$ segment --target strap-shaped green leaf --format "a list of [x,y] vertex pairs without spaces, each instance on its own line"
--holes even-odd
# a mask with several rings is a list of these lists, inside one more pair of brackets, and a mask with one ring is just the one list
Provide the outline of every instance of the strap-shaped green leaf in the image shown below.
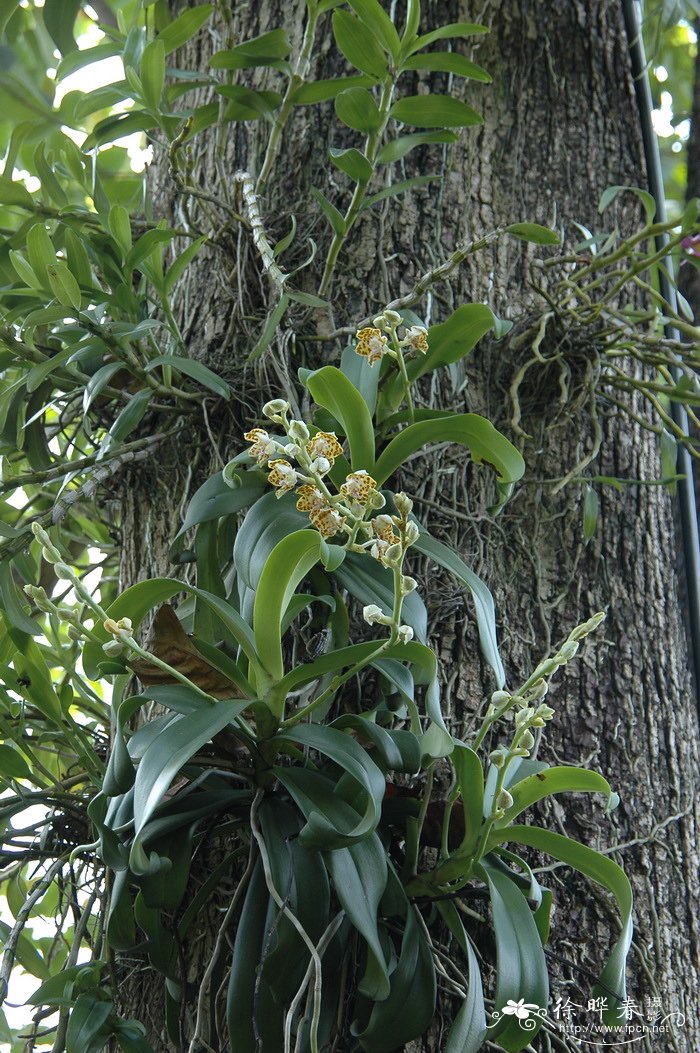
[[391,989],[386,1000],[375,1002],[367,1025],[359,1035],[353,1028],[365,1053],[385,1053],[392,1046],[398,1048],[423,1034],[429,1025],[435,1011],[436,979],[432,956],[432,948],[424,929],[417,920],[416,908],[411,904],[407,904],[405,924],[398,963],[391,976]]
[[521,1027],[519,1018],[502,1012],[508,1001],[522,1000],[538,1009],[546,1009],[549,995],[547,967],[538,931],[530,908],[522,892],[501,869],[484,858],[480,865],[489,886],[497,951],[497,978],[494,1014],[500,1014],[491,1030],[493,1037],[509,1053],[517,1053],[531,1043],[541,1023],[534,1012],[531,1019],[535,1021],[535,1027],[529,1031]]
[[574,766],[554,766],[525,778],[515,784],[510,790],[514,803],[506,810],[502,819],[495,824],[498,828],[510,825],[522,812],[536,802],[547,796],[564,792],[598,792],[606,795],[609,799],[612,791],[608,782],[599,773]]
[[456,743],[450,758],[454,767],[464,814],[464,836],[462,842],[457,850],[457,854],[469,856],[473,854],[476,848],[482,824],[482,817],[484,786],[483,768],[478,756],[471,748]]
[[445,1053],[479,1053],[483,1046],[487,1031],[482,983],[477,959],[471,941],[465,931],[458,911],[451,901],[444,900],[435,903],[439,912],[467,958],[468,968],[467,976],[468,982],[467,994],[454,1020],[448,1036]]
[[[237,644],[241,646],[254,671],[259,671],[253,633],[237,611],[226,601],[204,590],[192,586],[187,583],[168,578],[154,578],[134,585],[127,589],[105,611],[111,619],[118,620],[125,617],[131,618],[135,632],[146,613],[182,591],[195,596],[210,608],[224,624]],[[96,639],[87,642],[83,651],[83,666],[88,677],[95,680],[100,678],[100,666],[105,657],[101,645],[111,638],[104,628],[98,622],[91,631]]]
[[311,568],[321,559],[323,542],[316,530],[298,530],[280,540],[267,558],[257,587],[253,612],[253,626],[257,653],[262,668],[272,681],[281,680],[284,675],[284,667],[281,640],[281,624],[289,602],[299,584]]
[[370,412],[364,399],[351,382],[339,369],[333,366],[326,366],[308,375],[306,385],[315,402],[320,406],[328,410],[340,423],[348,439],[352,469],[363,468],[370,471],[374,461],[374,429]]
[[364,798],[362,815],[356,814],[353,826],[339,830],[335,816],[311,810],[307,816],[307,823],[300,835],[302,842],[311,846],[325,848],[346,846],[363,839],[375,830],[379,822],[385,789],[385,778],[380,769],[355,739],[334,728],[316,724],[295,725],[276,738],[279,743],[294,742],[314,749],[330,759],[352,777],[360,787]]
[[469,589],[474,601],[478,632],[482,654],[494,673],[498,687],[502,688],[505,682],[505,673],[499,653],[494,602],[491,592],[485,584],[451,548],[434,538],[426,531],[422,531],[414,547],[451,572],[455,578]]
[[250,704],[246,699],[205,705],[172,721],[151,743],[143,754],[138,769],[134,786],[134,812],[135,834],[130,855],[130,866],[134,873],[149,873],[150,863],[146,857],[141,844],[143,829],[161,802],[174,777],[184,765],[196,754],[198,750],[238,716]]
[[519,451],[485,418],[476,414],[458,414],[416,423],[401,431],[385,448],[376,462],[373,474],[381,486],[411,455],[429,444],[445,442],[459,443],[469,449],[474,460],[478,463],[486,461],[494,466],[499,476],[499,486],[508,487],[521,478],[524,472],[525,464]]
[[615,944],[597,985],[593,990],[594,995],[606,998],[608,1007],[602,1016],[605,1022],[613,1026],[622,1022],[619,1012],[621,1004],[626,998],[625,966],[633,932],[632,915],[633,897],[630,882],[623,870],[612,859],[565,836],[533,826],[515,825],[507,829],[493,833],[492,843],[502,843],[512,841],[546,853],[567,864],[610,891],[616,900],[620,914],[622,931]]

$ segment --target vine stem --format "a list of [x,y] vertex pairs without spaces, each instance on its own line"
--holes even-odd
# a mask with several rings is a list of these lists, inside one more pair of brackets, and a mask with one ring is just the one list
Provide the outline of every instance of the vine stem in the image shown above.
[[[344,218],[344,230],[334,235],[325,264],[323,276],[318,291],[320,296],[324,296],[328,291],[338,256],[362,208],[367,192],[368,181],[357,183]],[[388,122],[395,82],[393,78],[387,78],[383,84],[379,108],[380,122],[376,129],[368,135],[364,152],[373,169],[385,129]]]
[[283,99],[279,114],[273,125],[268,141],[264,160],[254,189],[257,194],[263,193],[280,149],[282,135],[294,104],[294,97],[298,89],[305,81],[308,73],[319,14],[315,0],[307,2],[308,16],[301,47],[292,76],[289,80]]

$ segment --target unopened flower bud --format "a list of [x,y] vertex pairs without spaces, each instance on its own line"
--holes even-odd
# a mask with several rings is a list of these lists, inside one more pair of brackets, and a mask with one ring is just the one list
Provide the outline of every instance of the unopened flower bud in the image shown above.
[[57,577],[66,580],[74,580],[73,570],[64,563],[59,561],[55,563],[55,572]]
[[542,703],[537,707],[536,716],[544,721],[551,720],[554,715],[555,710],[545,703]]
[[110,657],[119,657],[124,651],[124,645],[120,640],[113,639],[102,645],[103,652]]
[[412,521],[407,523],[405,531],[405,538],[407,546],[415,543],[420,536],[420,529],[416,523]]
[[489,754],[489,759],[494,766],[499,769],[502,768],[507,757],[507,751],[502,747],[498,747]]
[[399,492],[394,497],[394,502],[398,512],[401,516],[406,517],[409,515],[413,507],[413,501],[403,492]]
[[418,584],[415,578],[405,575],[401,575],[401,591],[402,595],[407,595],[416,589]]
[[61,553],[52,542],[50,537],[45,529],[41,527],[39,523],[33,522],[31,528],[33,533],[36,538],[43,546],[43,557],[47,562],[54,563],[62,559]]
[[322,456],[318,456],[312,463],[311,467],[318,475],[323,476],[329,472],[331,467],[331,462],[326,458]]
[[388,545],[383,556],[383,562],[389,566],[397,566],[400,564],[403,557],[403,549],[400,543]]
[[528,702],[533,701],[537,701],[545,696],[549,690],[549,686],[547,682],[544,678],[540,677],[531,687],[527,693],[527,698]]
[[289,425],[288,430],[288,435],[292,440],[300,445],[302,445],[309,441],[310,437],[310,433],[306,424],[300,420],[292,420]]
[[568,639],[562,646],[555,659],[560,664],[564,664],[573,658],[576,654],[579,648],[579,644],[575,641]]
[[24,586],[24,593],[31,598],[38,609],[43,612],[48,613],[53,613],[54,607],[43,588],[29,584]]
[[383,316],[387,324],[394,326],[401,324],[402,320],[400,313],[394,310],[390,309],[386,309]]
[[513,796],[505,789],[501,789],[495,803],[498,810],[504,811],[511,807],[513,803]]
[[520,737],[519,742],[519,746],[523,749],[527,751],[534,747],[535,741],[533,734],[529,729],[526,729]]
[[83,635],[79,627],[71,624],[67,628],[67,634],[71,640],[76,641],[76,642],[81,640]]
[[584,638],[595,630],[605,619],[606,615],[604,611],[599,611],[584,623],[575,628],[570,635],[569,640],[574,641],[578,641]]
[[560,663],[555,658],[550,658],[543,661],[536,669],[535,674],[538,678],[550,676],[557,670]]
[[280,424],[289,410],[289,403],[282,399],[275,399],[266,403],[263,407],[262,411],[263,415]]
[[369,508],[373,510],[378,510],[386,506],[386,500],[380,492],[376,490],[372,490],[369,497],[368,504]]
[[503,690],[497,690],[491,694],[491,702],[492,706],[499,708],[503,705],[511,700],[512,696],[507,692]]
[[530,720],[534,717],[535,713],[534,709],[531,707],[525,707],[515,713],[515,722],[516,728],[521,728],[528,724]]
[[410,642],[414,636],[414,632],[411,626],[405,624],[398,627],[398,636],[399,642],[404,643],[404,644]]

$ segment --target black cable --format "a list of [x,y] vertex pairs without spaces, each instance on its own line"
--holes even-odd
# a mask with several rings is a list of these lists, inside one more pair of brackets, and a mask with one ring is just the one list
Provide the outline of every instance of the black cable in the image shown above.
[[[684,444],[678,444],[677,471],[682,477],[678,482],[678,489],[681,533],[685,570],[687,607],[696,690],[700,684],[700,547],[697,512],[694,487],[692,458]],[[625,24],[632,64],[632,69],[641,125],[649,189],[656,202],[656,221],[666,222],[665,196],[658,143],[652,120],[652,100],[640,22],[638,0],[622,0]],[[675,310],[677,303],[676,288],[663,268],[659,268],[660,293]],[[685,407],[678,403],[671,403],[672,419],[688,435],[688,417]],[[665,325],[665,333],[668,339],[679,340],[679,332],[671,325]],[[657,251],[664,247],[669,237],[664,232],[656,237]],[[680,379],[681,371],[676,367],[673,373],[675,383]]]

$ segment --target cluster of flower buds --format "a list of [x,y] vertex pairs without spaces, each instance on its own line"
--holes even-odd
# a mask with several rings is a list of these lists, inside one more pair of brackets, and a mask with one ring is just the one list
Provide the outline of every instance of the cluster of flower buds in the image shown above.
[[428,351],[427,331],[424,327],[416,325],[404,327],[403,335],[399,339],[398,328],[403,325],[402,317],[398,312],[388,309],[372,320],[372,326],[364,327],[357,331],[355,351],[360,356],[366,358],[369,365],[373,366],[385,356],[396,359],[400,355],[412,352],[424,354]]
[[[363,526],[367,532],[371,527],[372,535],[361,547],[369,548],[370,554],[380,562],[394,571],[397,593],[400,600],[416,589],[417,583],[415,579],[402,573],[402,566],[407,550],[418,539],[420,532],[416,523],[409,518],[412,508],[412,501],[405,493],[398,493],[394,499],[397,510],[397,515],[383,514],[372,519],[371,523]],[[413,629],[408,625],[398,623],[394,616],[385,614],[379,606],[373,604],[363,607],[363,618],[369,625],[378,624],[386,625],[395,629],[398,641],[406,643],[413,639]]]

